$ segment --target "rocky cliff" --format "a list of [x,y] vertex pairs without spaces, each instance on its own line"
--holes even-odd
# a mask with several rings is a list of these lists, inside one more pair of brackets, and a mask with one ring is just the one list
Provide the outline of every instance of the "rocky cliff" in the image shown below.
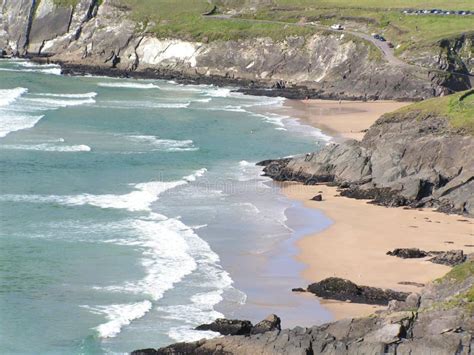
[[76,5],[59,5],[71,3],[52,0],[2,0],[0,19],[0,48],[18,55],[43,56],[60,63],[75,72],[88,71],[113,75],[139,75],[151,77],[184,78],[211,83],[234,84],[254,89],[254,93],[262,93],[260,89],[277,88],[280,95],[290,97],[309,97],[364,99],[419,99],[438,95],[451,91],[470,87],[469,81],[453,83],[447,78],[437,72],[429,73],[409,65],[403,66],[394,65],[374,56],[374,49],[369,43],[344,34],[319,32],[307,37],[290,37],[279,41],[268,38],[257,38],[231,41],[193,42],[174,39],[159,39],[149,33],[145,24],[133,22],[127,6],[122,6],[119,0],[78,0]]
[[[397,112],[384,115],[370,128],[361,142],[353,141],[329,145],[319,152],[287,159],[263,162],[266,174],[276,180],[285,181],[299,181],[307,184],[330,183],[343,187],[343,195],[356,198],[370,199],[379,204],[390,206],[433,207],[445,212],[456,213],[474,216],[474,148],[474,137],[471,130],[467,128],[473,121],[472,111],[468,114],[465,127],[455,127],[445,111],[446,106],[455,107],[457,100],[474,96],[474,91],[450,98],[436,99],[404,109]],[[455,119],[464,113],[454,113]]]
[[454,354],[474,354],[474,263],[471,255],[467,262],[458,266],[442,279],[426,287],[421,294],[411,294],[403,301],[392,301],[387,310],[371,317],[355,319],[347,319],[320,326],[269,331],[262,334],[242,336],[230,336],[209,340],[204,340],[192,343],[182,343],[159,349],[150,349],[135,351],[132,355],[213,354],[344,354],[437,354],[441,355]]

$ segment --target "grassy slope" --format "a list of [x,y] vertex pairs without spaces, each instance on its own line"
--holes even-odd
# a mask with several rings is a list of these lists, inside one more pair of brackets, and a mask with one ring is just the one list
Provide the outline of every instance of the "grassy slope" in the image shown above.
[[419,111],[423,114],[433,114],[445,117],[447,118],[454,129],[458,129],[474,135],[474,90],[469,90],[451,95],[427,100],[410,105],[394,112],[394,114],[398,113],[402,113],[410,111]]
[[[261,6],[249,7],[249,0],[213,0],[220,11],[233,10],[246,12],[243,17],[290,22],[295,23],[303,19],[317,21],[324,25],[350,20],[366,27],[366,31],[382,33],[395,44],[399,46],[398,53],[408,50],[416,50],[421,47],[431,46],[441,39],[452,37],[464,32],[474,31],[474,16],[409,16],[401,14],[401,8],[430,8],[474,10],[474,1],[470,0],[325,0],[260,0]],[[260,36],[268,36],[278,40],[291,35],[307,35],[315,32],[315,29],[277,24],[259,24],[242,21],[220,21],[203,19],[201,14],[211,9],[212,5],[206,0],[118,0],[130,8],[136,21],[146,24],[153,24],[147,27],[159,37],[171,37],[192,40],[223,40],[249,38]],[[76,0],[53,0],[57,2],[72,2]]]
[[274,24],[252,24],[245,21],[231,21],[209,20],[204,19],[201,14],[213,8],[206,0],[121,0],[122,4],[128,6],[132,11],[132,15],[134,19],[148,26],[149,30],[154,33],[159,37],[168,37],[199,41],[206,40],[224,40],[252,38],[258,36],[268,36],[277,39],[282,39],[291,35],[306,35],[314,32],[314,30],[308,28],[291,26],[285,27],[284,25]]

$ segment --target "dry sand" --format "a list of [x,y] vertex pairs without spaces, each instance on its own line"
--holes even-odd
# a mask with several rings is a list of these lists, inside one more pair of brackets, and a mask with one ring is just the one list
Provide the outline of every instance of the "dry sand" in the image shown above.
[[[362,201],[339,196],[336,188],[321,185],[309,186],[293,183],[285,183],[282,190],[289,198],[304,202],[305,207],[321,209],[334,223],[325,231],[305,237],[296,244],[300,250],[298,259],[307,266],[302,275],[309,283],[333,276],[345,278],[358,284],[410,292],[420,291],[420,287],[400,284],[400,282],[413,282],[425,284],[447,273],[451,269],[446,266],[434,264],[425,259],[403,259],[385,255],[388,251],[398,248],[416,247],[426,251],[462,249],[467,253],[474,252],[474,248],[469,245],[474,245],[474,220],[455,215],[448,215],[429,210],[409,210],[401,208],[389,208],[378,206]],[[406,105],[408,103],[388,102],[365,103],[355,102],[332,102],[312,100],[308,101],[290,101],[282,110],[294,117],[300,117],[306,123],[315,126],[332,135],[336,134],[341,139],[348,138],[361,139],[364,134],[360,132],[366,129],[382,114]],[[369,315],[381,307],[333,301],[322,301],[323,305],[332,312],[336,319]],[[323,196],[323,202],[310,201],[312,197],[321,192]]]
[[360,140],[362,139],[365,130],[377,120],[384,113],[393,111],[411,103],[404,102],[385,101],[369,102],[347,101],[309,100],[301,101],[293,100],[287,100],[285,106],[278,111],[289,116],[298,118],[304,123],[319,128],[324,132],[334,137],[338,140],[350,138]]

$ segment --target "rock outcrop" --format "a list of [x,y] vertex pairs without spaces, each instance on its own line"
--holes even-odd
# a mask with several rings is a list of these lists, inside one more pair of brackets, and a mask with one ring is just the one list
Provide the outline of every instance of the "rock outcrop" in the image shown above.
[[239,85],[246,92],[265,95],[270,94],[295,98],[312,97],[358,99],[396,99],[415,100],[451,92],[450,85],[456,90],[470,88],[470,83],[458,83],[454,86],[445,80],[446,76],[429,73],[413,66],[401,66],[389,64],[382,59],[376,60],[371,54],[371,45],[343,34],[319,32],[307,37],[289,37],[283,40],[274,40],[270,38],[257,38],[227,41],[193,42],[169,38],[159,39],[150,34],[145,24],[133,22],[129,7],[122,6],[119,0],[78,0],[75,5],[49,0],[3,0],[0,17],[0,48],[8,49],[15,54],[36,57],[47,57],[48,61],[60,62],[68,73],[81,73],[88,72],[100,74],[191,80],[196,82]]
[[318,152],[279,160],[263,162],[265,174],[279,181],[298,181],[306,184],[329,183],[337,185],[343,188],[341,195],[361,199],[369,199],[380,205],[390,206],[433,207],[445,212],[474,216],[474,135],[451,128],[447,118],[441,115],[414,109],[408,109],[382,116],[368,131],[361,142],[352,140],[339,144],[331,144]]
[[309,285],[307,291],[321,298],[367,304],[386,305],[392,300],[404,301],[408,295],[407,293],[390,290],[386,290],[378,288],[366,286],[360,286],[348,280],[332,277]]
[[405,259],[416,258],[423,258],[429,256],[435,256],[428,260],[434,263],[450,266],[455,266],[465,262],[467,257],[462,250],[438,251],[431,251],[427,252],[416,248],[399,248],[392,251],[387,252],[387,255],[394,256]]
[[343,320],[320,326],[270,331],[263,334],[244,336],[232,336],[189,343],[180,343],[156,350],[150,349],[134,352],[134,355],[148,354],[152,355],[203,354],[246,354],[374,354],[474,354],[474,310],[473,306],[474,278],[474,263],[472,259],[459,266],[443,278],[426,287],[420,294],[411,294],[403,301],[392,301],[387,310],[371,317]]

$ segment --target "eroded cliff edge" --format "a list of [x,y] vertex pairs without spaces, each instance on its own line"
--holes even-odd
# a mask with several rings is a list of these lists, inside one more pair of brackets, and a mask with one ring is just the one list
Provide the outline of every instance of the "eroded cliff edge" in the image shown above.
[[[449,68],[449,57],[432,58],[429,64],[434,71],[424,70],[412,65],[395,65],[380,58],[374,58],[374,50],[368,42],[343,34],[320,31],[308,36],[292,36],[280,41],[265,37],[239,40],[194,42],[175,39],[159,39],[149,32],[146,24],[133,22],[129,9],[118,0],[78,0],[76,5],[59,5],[55,0],[2,0],[0,19],[0,48],[21,56],[43,57],[62,64],[68,73],[89,73],[179,79],[227,85],[234,84],[258,94],[275,94],[295,98],[313,97],[347,99],[386,99],[417,100],[469,88],[471,84],[468,77],[447,75],[443,70]],[[269,88],[277,89],[270,93]]]

